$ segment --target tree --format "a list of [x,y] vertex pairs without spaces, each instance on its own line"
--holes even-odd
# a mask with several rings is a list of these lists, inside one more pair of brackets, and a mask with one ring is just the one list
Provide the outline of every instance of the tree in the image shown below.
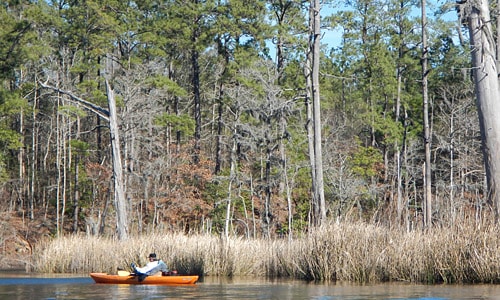
[[427,38],[426,0],[421,0],[421,9],[422,13],[421,17],[422,23],[422,83],[423,105],[424,129],[424,137],[423,135],[424,143],[425,158],[424,169],[424,183],[425,187],[424,200],[424,228],[431,228],[432,224],[432,206],[431,208],[432,198],[431,165],[431,135],[429,115],[428,83],[428,72],[427,59],[428,55]]
[[495,221],[499,222],[500,208],[500,119],[498,117],[500,114],[500,94],[498,76],[498,72],[496,64],[496,49],[490,17],[489,2],[485,0],[474,1],[468,0],[460,6],[460,10],[462,19],[467,24],[470,38],[473,74],[475,84],[476,102],[478,110],[481,135],[483,150],[483,158],[485,166],[487,182],[487,197],[494,210],[495,217]]
[[308,85],[306,88],[309,96],[305,103],[309,106],[310,96],[312,99],[312,110],[307,122],[313,122],[308,124],[309,128],[308,135],[310,145],[309,152],[311,159],[313,205],[313,222],[317,225],[322,225],[326,220],[326,205],[324,191],[323,171],[322,148],[321,106],[319,76],[320,61],[321,21],[321,17],[320,13],[321,9],[319,0],[311,0],[309,11],[309,45],[305,73]]

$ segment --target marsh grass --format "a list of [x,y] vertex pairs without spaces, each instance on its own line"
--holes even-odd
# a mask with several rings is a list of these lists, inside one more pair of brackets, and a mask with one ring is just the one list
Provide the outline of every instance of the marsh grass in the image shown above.
[[205,235],[185,235],[172,233],[140,236],[123,241],[107,238],[76,236],[63,237],[36,245],[33,256],[33,272],[66,272],[77,273],[100,272],[114,273],[119,268],[127,269],[131,261],[141,265],[146,263],[146,256],[151,252],[156,252],[172,269],[176,269],[179,273],[221,276],[256,276],[296,278],[305,280],[361,282],[400,281],[434,283],[498,283],[500,276],[500,228],[494,225],[478,228],[474,226],[436,229],[429,233],[417,231],[408,233],[367,224],[338,224],[325,227],[291,241],[281,240],[248,239],[237,237],[226,239]]

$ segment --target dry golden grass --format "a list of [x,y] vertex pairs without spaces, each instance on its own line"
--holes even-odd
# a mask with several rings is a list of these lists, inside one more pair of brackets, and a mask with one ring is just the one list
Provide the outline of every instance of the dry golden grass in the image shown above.
[[38,272],[70,272],[74,273],[105,272],[114,273],[119,267],[127,269],[132,261],[143,265],[149,252],[156,252],[171,268],[183,273],[224,276],[240,276],[245,275],[298,278],[307,280],[365,282],[389,281],[467,283],[489,283],[500,282],[500,227],[491,225],[480,229],[472,225],[459,228],[437,228],[428,233],[414,231],[409,233],[366,224],[341,224],[327,226],[292,241],[280,240],[249,239],[234,237],[227,240],[219,237],[204,235],[161,234],[141,236],[124,241],[106,238],[75,236],[59,238],[36,246],[33,255],[33,269]]

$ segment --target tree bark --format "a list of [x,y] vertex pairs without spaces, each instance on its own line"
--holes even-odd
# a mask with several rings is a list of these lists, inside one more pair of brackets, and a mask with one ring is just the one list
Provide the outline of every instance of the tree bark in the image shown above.
[[428,229],[432,227],[432,196],[431,167],[431,134],[429,116],[428,91],[428,74],[427,63],[428,51],[426,29],[427,25],[426,10],[426,0],[422,0],[421,5],[422,17],[421,15],[422,25],[422,82],[423,104],[424,126],[424,140],[425,154],[424,179],[425,186],[424,203],[424,227]]
[[237,135],[236,130],[236,126],[233,131],[233,144],[231,149],[230,158],[230,170],[228,190],[227,203],[226,210],[225,227],[224,232],[226,240],[228,241],[230,228],[232,225],[231,206],[232,208],[232,185],[236,180],[237,164],[236,155],[237,141],[236,139]]
[[[77,149],[75,152],[74,165],[74,182],[73,205],[73,232],[77,234],[79,227],[79,222],[80,200],[80,188],[79,173],[80,155],[81,151]],[[76,132],[76,139],[79,140],[80,138],[80,119],[78,116],[76,120],[77,125]]]
[[[191,63],[192,71],[192,88],[194,100],[194,118],[195,122],[194,143],[194,148],[193,161],[195,165],[199,163],[201,132],[201,107],[200,84],[200,74],[199,57],[199,53],[197,49],[199,36],[200,36],[200,31],[198,23],[200,18],[197,16],[194,22],[194,29],[192,35]],[[195,3],[199,3],[196,0]]]
[[497,14],[496,21],[497,19],[496,26],[497,30],[496,31],[497,35],[496,36],[496,59],[497,63],[496,66],[497,70],[499,69],[500,65],[500,42],[500,30],[497,29],[500,28],[500,0],[497,0],[496,12]]
[[305,102],[307,118],[306,125],[308,145],[309,161],[311,172],[311,202],[310,222],[315,224],[315,216],[319,215],[317,195],[315,192],[315,187],[317,186],[316,181],[315,153],[314,148],[314,140],[313,117],[313,112],[311,100],[312,82],[311,76],[312,62],[312,53],[310,50],[307,54],[304,73],[306,82],[306,91]]
[[223,139],[222,141],[223,128],[224,124],[223,123],[223,105],[224,107],[222,96],[222,92],[223,84],[221,84],[220,87],[221,90],[219,98],[217,108],[218,106],[217,123],[217,128],[216,149],[216,153],[214,173],[216,175],[220,174],[222,167],[222,155]]
[[483,158],[485,166],[487,181],[487,194],[489,203],[493,206],[495,217],[495,221],[498,222],[500,197],[499,193],[500,189],[500,117],[500,104],[498,100],[500,97],[498,77],[495,56],[496,47],[493,38],[494,37],[490,19],[490,13],[488,5],[488,1],[483,0],[481,1],[469,1],[465,4],[467,12],[466,16],[469,31],[471,48],[473,71],[476,93],[476,102],[478,109],[479,120],[483,149]]
[[313,17],[312,26],[312,62],[312,90],[313,106],[314,138],[315,166],[316,186],[314,190],[317,197],[319,208],[318,225],[323,224],[326,220],[326,206],[324,192],[323,170],[322,155],[321,115],[320,110],[320,87],[319,83],[320,51],[320,41],[321,37],[320,22],[320,0],[311,0],[310,17]]
[[[38,137],[38,126],[34,125],[31,135],[31,148],[32,148],[30,169],[31,177],[30,183],[29,202],[29,215],[31,220],[34,220],[35,200],[35,171],[37,168],[38,161],[37,163],[38,143],[37,139]],[[32,119],[34,124],[37,124],[37,114],[36,112],[38,100],[38,89],[34,89],[34,95],[32,111]]]
[[128,212],[127,203],[125,197],[123,182],[122,168],[118,127],[116,108],[116,104],[113,91],[110,86],[109,82],[106,79],[106,87],[109,110],[109,117],[110,135],[112,150],[114,182],[115,202],[117,217],[117,228],[118,238],[125,241],[128,237]]
[[[403,205],[402,192],[402,175],[401,154],[401,150],[399,146],[398,141],[394,141],[394,162],[396,178],[396,195],[397,217],[397,224],[401,226],[402,220]],[[404,65],[398,63],[396,71],[397,77],[397,90],[395,110],[395,123],[400,122],[402,86]],[[403,49],[405,45],[401,42],[398,49],[398,57],[399,61],[403,61],[404,53]],[[400,36],[400,40],[403,41],[402,35],[403,37],[404,28],[403,26],[404,22],[400,19],[398,22],[399,29],[398,34]],[[400,9],[403,9],[404,5],[403,1],[400,1]]]

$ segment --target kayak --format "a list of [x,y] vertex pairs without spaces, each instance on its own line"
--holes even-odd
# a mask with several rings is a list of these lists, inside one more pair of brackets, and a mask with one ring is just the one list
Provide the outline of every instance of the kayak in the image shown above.
[[131,275],[121,276],[123,275],[115,275],[104,273],[90,273],[90,277],[97,283],[116,284],[170,284],[174,285],[183,284],[193,284],[197,282],[199,277],[198,275],[187,275],[151,276],[146,277],[140,281],[139,276]]

